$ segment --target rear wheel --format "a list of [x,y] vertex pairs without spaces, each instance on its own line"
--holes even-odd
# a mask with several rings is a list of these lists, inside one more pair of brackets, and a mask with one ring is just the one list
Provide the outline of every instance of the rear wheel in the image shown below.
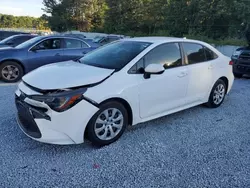
[[223,102],[226,94],[226,85],[224,81],[219,79],[215,84],[212,89],[211,93],[210,94],[209,101],[205,104],[209,107],[212,108],[216,108],[220,106]]
[[128,125],[128,115],[127,111],[123,105],[118,102],[114,101],[111,101],[101,105],[100,109],[91,119],[87,127],[87,136],[88,138],[92,143],[93,144],[97,146],[102,146],[110,144],[114,142],[119,139],[125,130],[127,125]]
[[242,78],[243,74],[235,73],[234,72],[234,76],[237,78]]
[[0,67],[0,72],[2,80],[5,82],[11,83],[19,81],[22,77],[24,73],[23,68],[18,63],[11,61],[6,61],[8,62],[4,62]]

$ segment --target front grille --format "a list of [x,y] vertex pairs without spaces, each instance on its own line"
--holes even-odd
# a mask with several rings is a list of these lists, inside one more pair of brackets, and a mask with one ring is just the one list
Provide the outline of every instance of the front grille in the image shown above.
[[244,60],[250,60],[250,52],[242,52],[239,57],[239,59]]
[[17,97],[16,98],[16,105],[18,112],[18,118],[20,125],[24,132],[32,137],[37,138],[41,138],[41,133],[32,115],[32,113],[28,105]]

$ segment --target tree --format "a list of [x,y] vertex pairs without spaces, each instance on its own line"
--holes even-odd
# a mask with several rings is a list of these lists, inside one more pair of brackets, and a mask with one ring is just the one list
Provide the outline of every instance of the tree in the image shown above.
[[25,16],[16,16],[0,14],[0,28],[32,28],[40,30],[43,30],[48,29],[47,21],[43,18],[36,18]]
[[49,24],[52,29],[59,31],[65,31],[75,29],[82,31],[89,31],[93,28],[95,29],[99,29],[103,28],[105,13],[105,11],[107,8],[105,0],[58,0],[60,1],[54,0],[44,0],[43,3],[45,7],[44,10],[45,12],[50,14],[51,16],[48,17]]
[[124,34],[131,33],[135,35],[155,35],[161,33],[181,37],[185,35],[196,35],[216,39],[243,37],[245,33],[249,33],[249,41],[250,39],[250,2],[245,0],[171,0],[85,0],[43,0],[45,12],[51,15],[46,18],[51,28],[57,31],[64,31],[76,29],[82,31],[104,31],[110,33],[120,33]]

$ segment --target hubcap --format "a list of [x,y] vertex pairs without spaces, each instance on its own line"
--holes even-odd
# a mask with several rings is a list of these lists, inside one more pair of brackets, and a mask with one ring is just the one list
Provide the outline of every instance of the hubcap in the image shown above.
[[114,138],[119,134],[122,129],[124,120],[123,114],[118,109],[114,108],[109,108],[111,109],[107,109],[100,114],[97,119],[95,123],[95,132],[97,137],[102,140],[110,140]]
[[7,80],[16,80],[14,79],[18,78],[19,74],[19,71],[17,67],[13,65],[8,65],[3,68],[1,73],[3,78]]
[[223,84],[219,84],[214,91],[213,100],[216,105],[218,105],[223,101],[225,94],[225,88]]

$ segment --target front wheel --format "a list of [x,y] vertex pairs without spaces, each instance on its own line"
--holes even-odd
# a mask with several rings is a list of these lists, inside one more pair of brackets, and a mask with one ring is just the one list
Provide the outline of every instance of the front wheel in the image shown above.
[[225,98],[226,92],[226,85],[224,81],[219,79],[215,84],[213,87],[209,97],[208,103],[207,101],[206,105],[211,108],[216,108],[220,106],[223,102]]
[[115,101],[111,101],[101,105],[100,110],[93,116],[88,124],[87,129],[87,136],[88,138],[92,143],[93,144],[97,146],[102,146],[110,144],[114,142],[119,139],[125,130],[127,125],[128,125],[128,115],[127,111],[124,106],[120,103]]
[[0,71],[2,80],[5,82],[11,83],[19,81],[22,77],[24,73],[22,66],[21,67],[18,63],[11,61],[6,61],[8,62],[4,62],[0,67]]

